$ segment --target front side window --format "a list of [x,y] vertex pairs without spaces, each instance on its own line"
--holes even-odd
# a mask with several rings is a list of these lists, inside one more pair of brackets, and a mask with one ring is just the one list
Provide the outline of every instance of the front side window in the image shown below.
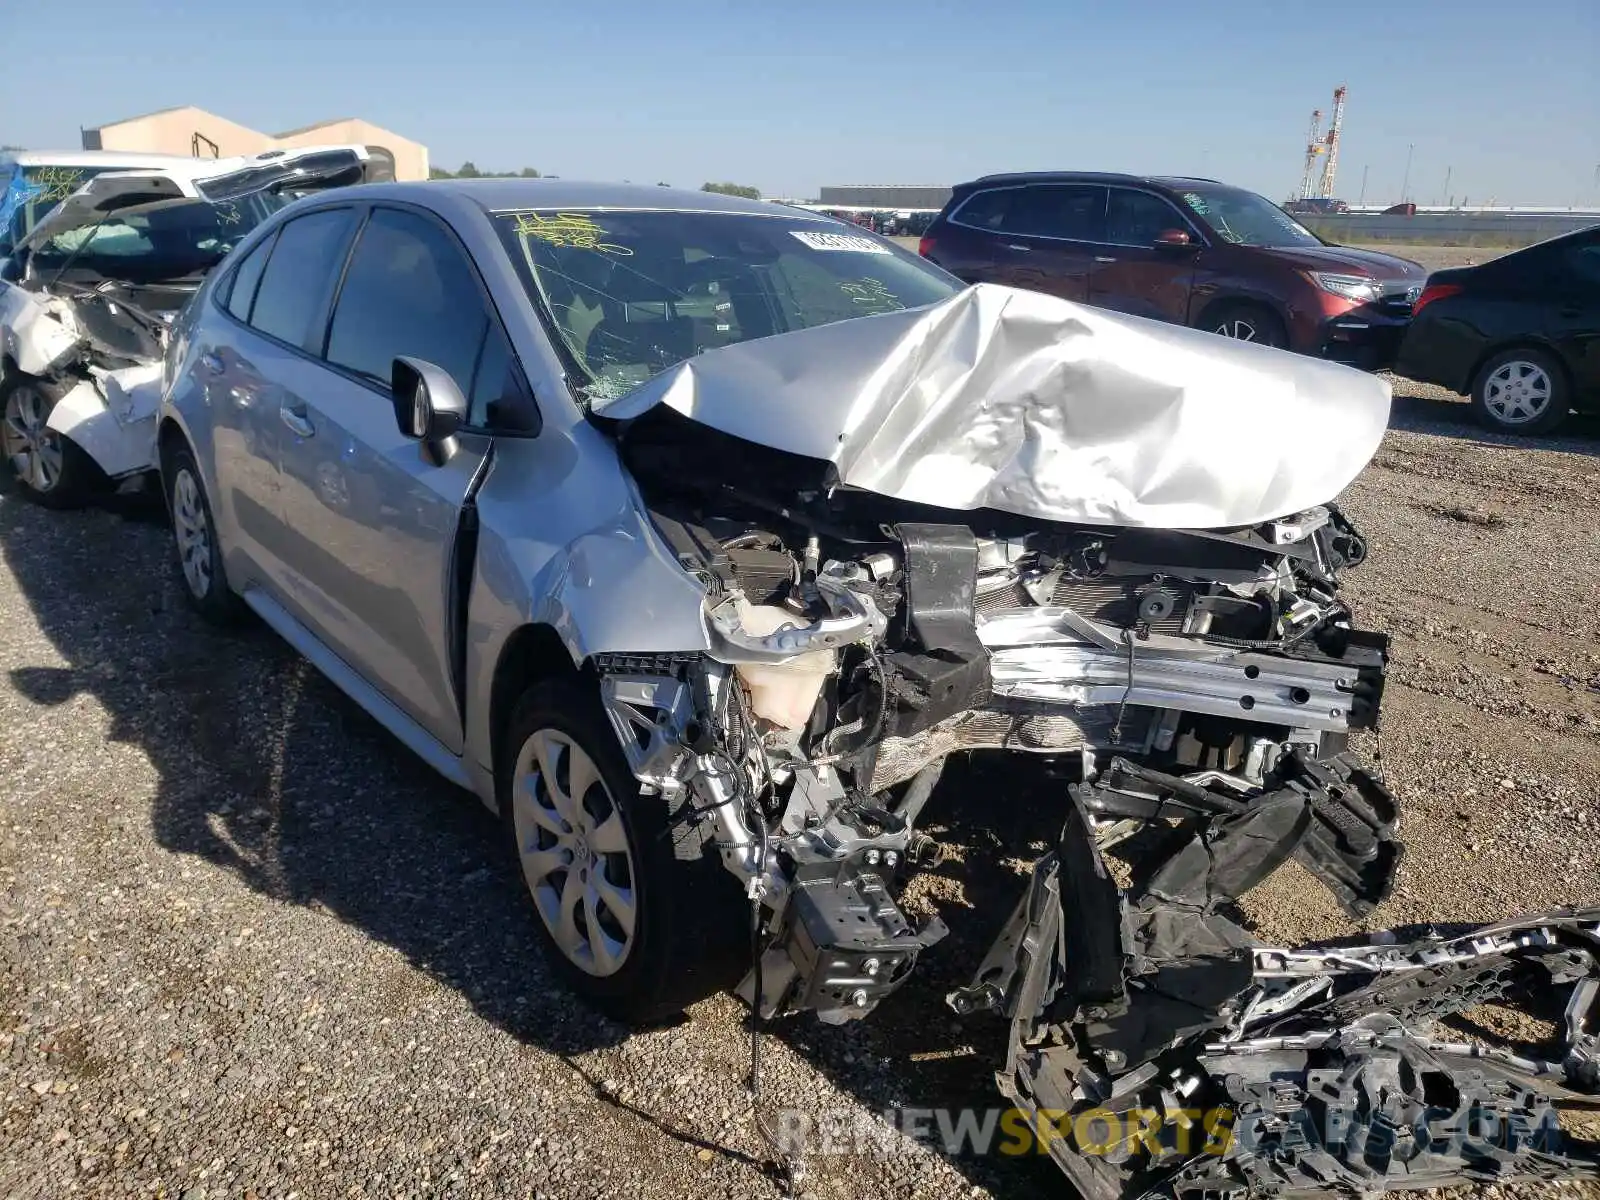
[[619,396],[650,377],[702,351],[747,340],[936,303],[962,290],[960,281],[884,239],[832,223],[750,214],[668,211],[539,211],[497,214],[495,223],[535,302],[578,372],[577,386],[586,399],[601,402]]
[[1125,246],[1151,246],[1162,232],[1175,229],[1188,233],[1186,221],[1167,201],[1151,193],[1120,187],[1111,189],[1108,206],[1105,242]]
[[490,319],[473,271],[455,241],[433,221],[401,209],[377,208],[359,234],[332,317],[326,355],[329,361],[388,386],[394,358],[404,355],[425,360],[449,372],[465,397],[471,393],[474,369]]
[[283,224],[261,277],[250,318],[251,325],[262,332],[297,347],[304,347],[324,310],[333,277],[342,259],[352,220],[352,210],[344,208],[316,211]]
[[1323,244],[1320,239],[1278,206],[1258,195],[1240,189],[1200,184],[1185,184],[1180,196],[1185,205],[1224,242],[1241,245],[1279,248]]

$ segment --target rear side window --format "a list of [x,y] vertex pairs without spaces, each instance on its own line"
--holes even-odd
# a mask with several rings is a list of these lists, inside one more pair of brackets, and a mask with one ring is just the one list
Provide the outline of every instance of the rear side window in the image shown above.
[[249,252],[232,275],[226,308],[235,318],[248,323],[251,309],[261,277],[275,238],[268,235]]
[[1562,257],[1567,276],[1600,300],[1600,239],[1572,242],[1564,250]]
[[472,395],[473,372],[489,322],[486,306],[472,270],[457,243],[434,222],[410,212],[381,208],[374,210],[356,243],[332,319],[326,356],[329,361],[388,385],[395,356],[422,358],[448,371],[466,396]]
[[1100,239],[1104,216],[1106,189],[1096,185],[1038,184],[1000,189],[976,194],[959,209],[952,219],[959,223],[1008,235],[1049,237],[1070,240],[1095,241]]
[[315,324],[320,322],[335,274],[341,263],[352,220],[352,210],[345,208],[313,212],[283,224],[262,274],[251,311],[250,324],[262,332],[295,346],[305,347]]
[[1010,208],[1011,199],[1018,189],[1007,189],[978,192],[959,207],[951,219],[972,227],[998,232]]

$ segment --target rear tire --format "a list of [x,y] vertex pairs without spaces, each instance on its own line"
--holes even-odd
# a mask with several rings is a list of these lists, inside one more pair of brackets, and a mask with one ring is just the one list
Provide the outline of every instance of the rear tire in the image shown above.
[[216,525],[205,491],[202,477],[191,450],[185,445],[174,449],[165,464],[163,477],[180,581],[191,607],[210,623],[225,627],[238,624],[246,609],[227,581]]
[[1515,434],[1541,434],[1553,431],[1568,417],[1571,402],[1566,376],[1560,364],[1549,353],[1531,348],[1517,348],[1494,355],[1480,369],[1472,384],[1471,397],[1473,412],[1479,423],[1494,431]]
[[628,1025],[658,1021],[738,981],[748,963],[748,903],[713,849],[687,859],[678,851],[667,803],[659,796],[643,794],[603,713],[593,678],[577,675],[539,681],[522,696],[511,717],[496,778],[498,805],[536,917],[535,928],[547,957],[567,985],[592,1006]]
[[0,385],[0,450],[23,496],[42,507],[60,510],[83,507],[109,491],[111,483],[97,463],[72,440],[47,427],[49,416],[71,387],[24,375]]
[[1199,327],[1209,332],[1234,339],[1281,349],[1288,347],[1287,332],[1281,319],[1269,309],[1261,305],[1244,302],[1229,302],[1207,311]]

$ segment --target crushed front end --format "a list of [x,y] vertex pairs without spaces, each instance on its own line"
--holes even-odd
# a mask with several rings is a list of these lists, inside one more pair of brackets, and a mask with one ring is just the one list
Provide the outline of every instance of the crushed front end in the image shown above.
[[[1389,895],[1402,854],[1394,796],[1349,747],[1350,732],[1376,727],[1384,689],[1388,638],[1360,628],[1340,594],[1341,575],[1367,557],[1365,540],[1333,501],[1381,438],[1388,392],[1335,367],[1211,349],[1161,327],[1128,327],[1079,307],[974,290],[869,339],[855,322],[706,353],[608,410],[622,460],[663,543],[703,590],[704,651],[664,656],[602,655],[595,661],[609,715],[636,776],[677,814],[682,854],[717,853],[753,901],[756,953],[740,991],[761,1016],[810,1011],[829,1023],[864,1017],[905,981],[946,929],[899,906],[905,876],[943,855],[918,822],[949,756],[1001,751],[1015,771],[1059,782],[1061,833],[971,985],[948,997],[958,1014],[1000,1013],[1013,1023],[1009,1060],[998,1077],[1085,1196],[1285,1194],[1569,1174],[1593,1164],[1550,1131],[1556,1103],[1597,1091],[1598,914],[1568,912],[1415,943],[1294,951],[1256,945],[1233,903],[1291,858],[1324,882],[1352,916],[1364,916]],[[1448,1038],[1435,1023],[1463,1007],[1565,989],[1567,1048],[1543,1061]],[[1342,440],[1324,456],[1313,439],[1257,429],[1256,457],[1238,472],[1205,421],[1191,439],[1174,434],[1201,406],[1272,396],[1269,375],[1289,377],[1302,416]],[[813,349],[838,353],[853,392],[800,387]],[[1020,371],[1002,342],[1048,320],[1060,322]],[[1086,329],[1106,342],[1101,358],[1074,345]],[[1091,1143],[1096,1118],[1117,1130],[1110,1143]],[[1215,519],[1191,529],[1173,515],[1198,511]],[[959,800],[1001,807],[1007,795]],[[948,472],[949,507],[934,501]]]
[[[1221,786],[1240,804],[1286,786],[1317,812],[1316,832],[1300,851],[1335,861],[1360,905],[1381,899],[1397,855],[1391,806],[1379,795],[1354,818],[1365,774],[1342,757],[1348,732],[1374,723],[1385,677],[1385,638],[1356,629],[1338,594],[1338,573],[1365,557],[1364,541],[1336,507],[1324,506],[1267,524],[1221,531],[1124,529],[1046,522],[993,511],[957,514],[842,488],[827,494],[808,485],[809,463],[774,451],[738,454],[738,442],[661,412],[630,429],[623,447],[663,539],[704,588],[708,652],[660,661],[604,655],[597,663],[608,709],[637,778],[674,801],[763,905],[762,1013],[814,1010],[827,1021],[863,1016],[904,980],[943,927],[910,919],[894,900],[906,872],[942,853],[917,823],[948,756],[961,751],[1011,751],[1022,769],[1067,769],[1092,781],[1117,756]],[[1372,825],[1366,839],[1347,826],[1356,819]]]

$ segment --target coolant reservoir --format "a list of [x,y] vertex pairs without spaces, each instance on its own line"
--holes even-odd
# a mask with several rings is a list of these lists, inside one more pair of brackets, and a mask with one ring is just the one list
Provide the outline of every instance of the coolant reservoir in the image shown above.
[[[816,703],[825,679],[835,669],[836,653],[833,649],[820,649],[803,653],[782,663],[735,663],[735,671],[748,690],[755,715],[786,729],[797,730],[803,727]],[[787,624],[798,624],[804,620],[785,608],[769,605],[752,605],[740,598],[736,603],[737,618],[746,633],[758,637],[767,635]]]

